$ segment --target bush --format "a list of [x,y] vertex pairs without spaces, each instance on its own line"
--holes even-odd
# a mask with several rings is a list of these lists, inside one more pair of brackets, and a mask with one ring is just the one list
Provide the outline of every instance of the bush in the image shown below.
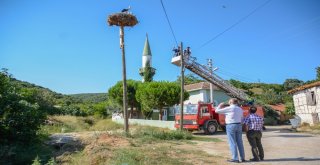
[[19,88],[13,84],[11,80],[11,76],[5,70],[0,73],[0,134],[1,138],[0,139],[0,143],[9,143],[18,142],[28,143],[35,139],[36,133],[40,126],[44,121],[46,117],[46,113],[38,108],[40,107],[38,103],[31,103],[25,100],[19,92]]
[[277,125],[277,120],[274,118],[270,117],[266,117],[265,119],[264,117],[264,125]]
[[186,131],[182,131],[178,130],[174,131],[170,130],[162,129],[154,127],[150,127],[146,126],[148,127],[139,128],[134,132],[132,134],[133,137],[136,138],[149,138],[163,140],[189,140],[192,138],[192,134]]

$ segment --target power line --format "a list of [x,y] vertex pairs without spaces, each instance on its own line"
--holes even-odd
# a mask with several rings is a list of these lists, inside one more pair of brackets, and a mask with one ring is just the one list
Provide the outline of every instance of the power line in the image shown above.
[[177,46],[178,46],[178,43],[176,38],[172,27],[169,19],[165,8],[163,3],[162,0],[160,0],[162,7],[166,17],[168,23],[172,34]]
[[219,37],[239,24],[245,20],[256,12],[260,9],[267,5],[268,3],[272,1],[273,0],[267,0],[266,2],[256,8],[251,12],[247,15],[238,20],[238,21],[223,31],[216,35],[212,38],[203,44],[198,48],[196,49],[199,49],[205,46]]
[[223,70],[225,71],[223,71],[220,69],[216,71],[216,72],[224,75],[229,77],[233,79],[235,78],[242,81],[249,82],[254,82],[257,80],[254,80],[254,79],[243,76],[233,73]]

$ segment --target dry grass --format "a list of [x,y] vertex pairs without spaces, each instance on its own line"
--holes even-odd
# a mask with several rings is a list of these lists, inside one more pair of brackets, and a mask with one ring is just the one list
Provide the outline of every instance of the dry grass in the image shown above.
[[[139,164],[174,164],[221,164],[217,161],[222,158],[210,155],[200,150],[200,148],[196,149],[196,141],[212,141],[208,139],[194,138],[189,132],[173,131],[166,129],[134,125],[130,127],[131,132],[128,136],[123,133],[123,126],[115,123],[108,119],[99,119],[84,117],[62,116],[52,116],[48,119],[54,123],[53,125],[47,125],[46,128],[52,127],[59,131],[63,127],[68,127],[70,132],[78,139],[76,143],[64,144],[66,145],[53,152],[56,158],[56,163],[61,164],[90,164],[94,165],[103,164],[128,164],[132,165]],[[180,148],[181,145],[186,145],[191,146],[188,148]],[[187,139],[192,139],[192,143]]]
[[302,123],[300,127],[296,129],[298,130],[296,131],[302,132],[306,132],[314,134],[320,134],[320,123],[318,124],[314,124],[316,125],[311,126],[307,123]]

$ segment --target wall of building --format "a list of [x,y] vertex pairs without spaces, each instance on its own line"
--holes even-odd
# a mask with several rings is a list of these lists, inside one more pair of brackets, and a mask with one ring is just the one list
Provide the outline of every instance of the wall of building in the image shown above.
[[[308,123],[312,125],[314,124],[314,120],[312,116],[312,113],[317,113],[318,115],[318,120],[319,122],[320,110],[320,87],[318,86],[319,87],[314,87],[300,91],[294,93],[293,98],[296,115],[297,115],[301,118],[301,122],[303,122]],[[315,93],[316,103],[316,105],[308,105],[308,102],[307,93],[312,91]]]
[[[190,91],[189,94],[190,95],[189,99],[184,102],[186,104],[190,103],[193,104],[197,104],[199,101],[204,102],[210,102],[210,91],[208,88],[207,90],[203,89],[204,90]],[[218,104],[222,102],[228,101],[231,98],[225,92],[218,90],[214,90],[213,95],[215,103],[216,104]]]
[[188,103],[195,104],[196,104],[200,101],[204,101],[204,95],[203,91],[205,90],[195,90],[197,91],[192,91],[188,92],[189,94],[189,99],[185,101],[184,100],[184,104],[190,104]]

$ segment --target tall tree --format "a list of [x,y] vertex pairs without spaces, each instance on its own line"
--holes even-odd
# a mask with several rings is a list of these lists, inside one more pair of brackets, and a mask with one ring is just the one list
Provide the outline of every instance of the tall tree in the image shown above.
[[[127,83],[127,90],[128,104],[131,108],[131,112],[130,117],[132,117],[133,109],[136,108],[137,110],[140,109],[140,105],[136,98],[136,93],[138,86],[140,82],[138,81],[132,80],[128,80]],[[120,105],[122,105],[123,101],[123,86],[122,81],[119,81],[112,87],[108,90],[108,97],[113,100],[117,102]]]
[[303,85],[304,82],[302,80],[296,79],[286,79],[284,83],[283,82],[283,86],[284,90],[285,90],[287,91],[297,87]]
[[[138,88],[136,97],[139,102],[140,102],[142,107],[142,111],[146,114],[152,111],[153,107],[159,110],[159,120],[162,120],[163,110],[164,107],[167,107],[172,106],[176,104],[179,104],[180,100],[180,87],[177,83],[171,82],[161,81],[163,82],[153,82],[142,84]],[[185,98],[185,101],[189,96],[189,95],[186,91],[184,94]]]
[[316,73],[317,75],[316,80],[320,80],[320,66],[319,66],[317,67],[316,68]]
[[[203,80],[194,74],[190,73],[184,76],[184,83],[185,85],[192,84],[204,81],[205,80]],[[176,80],[180,85],[181,80],[181,76],[178,76],[177,80]]]

